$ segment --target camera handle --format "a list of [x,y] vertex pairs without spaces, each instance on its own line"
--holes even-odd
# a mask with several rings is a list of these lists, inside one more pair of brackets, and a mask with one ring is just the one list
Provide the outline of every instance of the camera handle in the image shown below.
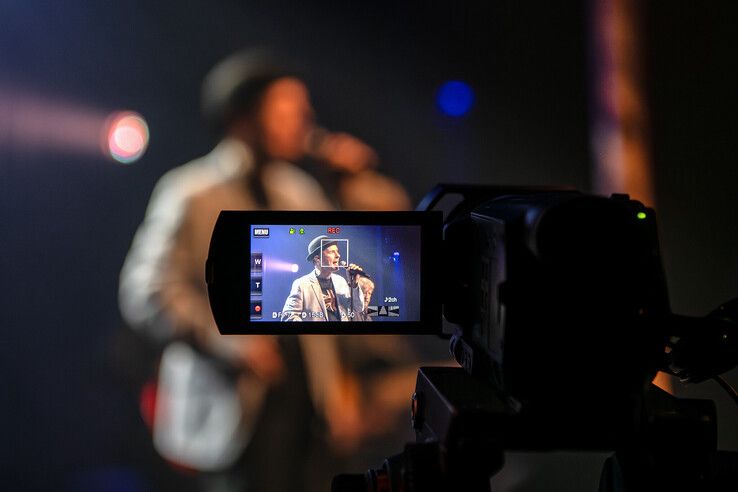
[[422,492],[463,490],[467,492],[490,492],[490,477],[502,468],[504,458],[502,442],[496,428],[499,421],[495,416],[502,416],[508,412],[506,405],[486,382],[472,378],[460,368],[446,367],[421,367],[418,372],[415,392],[412,399],[412,420],[417,436],[416,443],[407,443],[403,453],[388,458],[380,469],[370,470],[364,475],[338,475],[333,479],[332,492],[365,491],[390,492]]

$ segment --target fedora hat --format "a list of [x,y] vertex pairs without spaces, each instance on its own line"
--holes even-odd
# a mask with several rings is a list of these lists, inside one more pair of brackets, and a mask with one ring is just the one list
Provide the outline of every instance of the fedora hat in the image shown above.
[[[315,255],[318,255],[321,250],[333,245],[337,244],[337,241],[330,241],[329,237],[325,235],[320,235],[311,240],[309,244],[307,249],[308,253],[306,259],[309,263]],[[321,247],[321,241],[323,241],[322,248]]]
[[254,109],[263,91],[273,82],[279,78],[299,75],[291,67],[282,62],[283,58],[270,50],[262,48],[240,50],[218,63],[206,76],[202,86],[201,99],[201,111],[209,127],[217,134],[222,134],[233,119],[249,112]]

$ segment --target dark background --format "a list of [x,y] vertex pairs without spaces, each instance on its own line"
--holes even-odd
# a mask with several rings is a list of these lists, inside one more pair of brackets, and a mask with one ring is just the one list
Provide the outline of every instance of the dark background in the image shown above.
[[[0,86],[18,87],[51,100],[70,101],[105,111],[126,108],[143,113],[151,129],[151,144],[143,159],[128,167],[100,158],[0,147],[0,267],[3,289],[0,299],[0,465],[15,486],[46,489],[58,484],[80,489],[102,489],[89,483],[117,483],[121,490],[139,490],[149,482],[140,465],[149,459],[135,405],[111,353],[121,328],[116,299],[118,273],[155,181],[164,171],[209,151],[215,141],[204,131],[198,113],[199,84],[204,74],[220,58],[245,45],[271,46],[303,62],[321,124],[353,133],[375,146],[382,157],[383,170],[404,183],[415,201],[436,182],[569,185],[586,190],[590,188],[588,2],[477,1],[337,2],[194,0],[188,2],[129,0],[91,2],[30,0],[23,2],[0,1]],[[647,78],[660,231],[674,311],[699,315],[738,295],[738,176],[737,13],[732,1],[709,2],[709,6],[682,0],[644,2]],[[453,120],[438,113],[433,93],[447,79],[466,79],[476,91],[476,105],[468,116]],[[721,447],[738,449],[735,412],[711,382],[688,393],[717,399],[721,405]],[[729,380],[738,384],[735,370]]]

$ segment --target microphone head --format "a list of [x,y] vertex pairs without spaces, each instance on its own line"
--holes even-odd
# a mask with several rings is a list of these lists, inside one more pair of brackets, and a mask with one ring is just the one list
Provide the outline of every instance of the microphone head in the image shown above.
[[340,266],[342,267],[346,267],[346,262],[345,260],[341,260],[340,262]]
[[349,275],[354,276],[362,276],[370,280],[371,280],[371,276],[364,271],[359,269],[348,268],[347,271]]

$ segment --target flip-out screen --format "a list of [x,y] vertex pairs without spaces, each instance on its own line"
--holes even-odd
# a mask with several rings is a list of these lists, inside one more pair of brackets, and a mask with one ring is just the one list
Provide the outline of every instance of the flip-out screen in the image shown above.
[[435,333],[440,325],[440,304],[435,301],[438,287],[440,236],[440,216],[433,213],[243,212],[222,212],[213,234],[207,272],[208,288],[215,318],[222,333],[374,333]]

